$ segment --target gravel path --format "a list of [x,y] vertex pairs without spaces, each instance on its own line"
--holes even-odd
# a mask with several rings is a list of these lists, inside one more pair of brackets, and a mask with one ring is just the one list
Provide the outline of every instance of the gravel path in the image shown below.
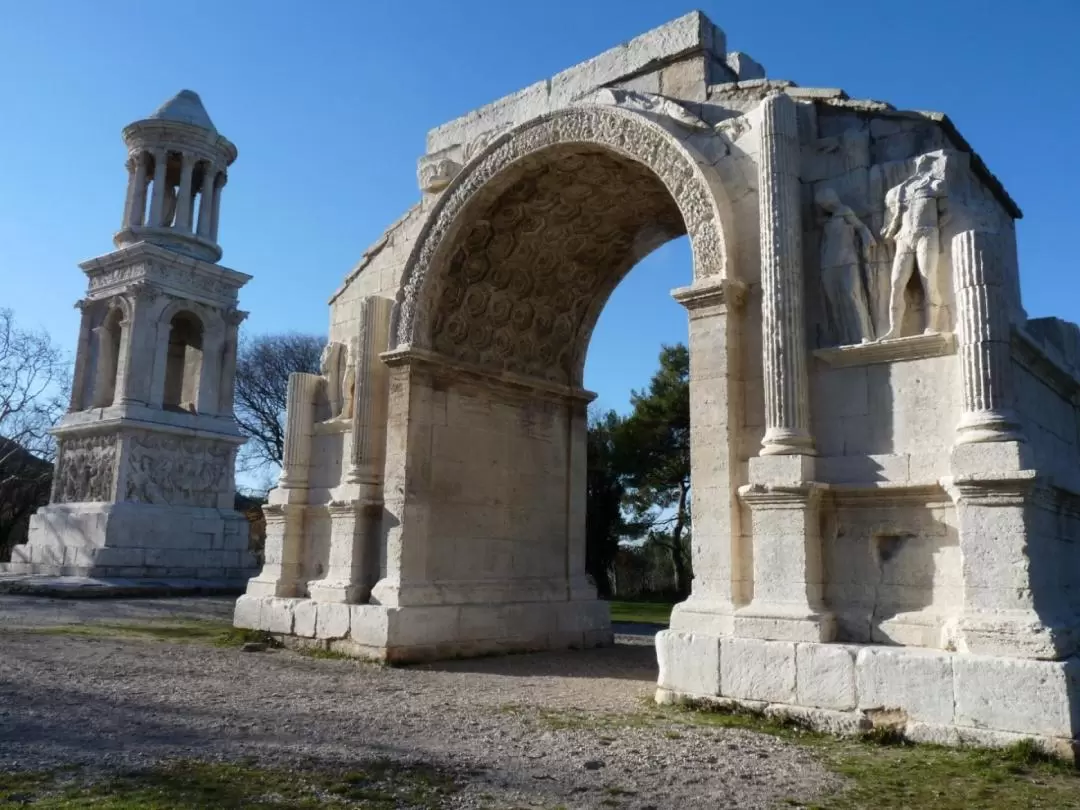
[[614,726],[606,716],[641,713],[656,681],[655,655],[649,646],[622,645],[598,651],[520,655],[396,669],[339,660],[313,659],[285,650],[254,654],[193,644],[46,634],[20,629],[81,622],[229,616],[231,599],[81,601],[0,596],[0,769],[32,770],[74,763],[109,769],[146,765],[170,756],[228,760],[248,755],[267,765],[340,764],[378,757],[435,765],[452,771],[467,786],[446,805],[451,808],[564,807],[571,808],[768,808],[787,801],[805,802],[840,784],[804,750],[770,737],[742,731],[661,724],[626,728]]

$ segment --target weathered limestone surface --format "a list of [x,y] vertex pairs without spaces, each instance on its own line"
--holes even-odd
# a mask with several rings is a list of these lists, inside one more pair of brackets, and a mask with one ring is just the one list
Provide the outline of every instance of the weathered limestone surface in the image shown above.
[[57,456],[51,502],[31,518],[28,544],[14,548],[12,562],[0,567],[11,573],[228,580],[240,584],[251,574],[255,563],[248,549],[248,522],[233,509],[235,451],[243,443],[232,412],[238,328],[246,314],[237,309],[237,292],[251,277],[216,264],[222,253],[216,238],[222,192],[237,149],[216,131],[197,95],[184,90],[147,118],[129,125],[123,133],[128,150],[129,185],[120,232],[115,235],[116,251],[80,264],[89,281],[87,296],[78,303],[81,321],[70,408],[56,429]]
[[657,641],[661,700],[690,697],[739,702],[846,733],[890,723],[916,739],[1001,745],[1028,734],[1055,748],[1074,737],[1080,593],[1080,329],[1057,319],[1028,320],[1021,302],[1014,227],[1020,211],[947,118],[770,78],[701,14],[693,13],[431,131],[417,168],[420,199],[369,248],[331,300],[331,342],[323,372],[292,381],[285,470],[268,508],[267,565],[237,605],[236,621],[366,656],[396,660],[610,642],[609,622],[584,569],[585,414],[584,361],[592,329],[611,291],[645,254],[669,239],[688,235],[694,265],[673,296],[687,308],[691,362],[691,461],[694,492],[693,590]]

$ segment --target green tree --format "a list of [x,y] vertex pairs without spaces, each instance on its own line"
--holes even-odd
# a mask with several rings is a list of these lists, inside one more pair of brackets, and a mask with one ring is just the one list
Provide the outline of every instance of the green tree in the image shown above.
[[632,412],[617,430],[617,465],[623,472],[626,491],[623,502],[632,517],[630,533],[645,535],[649,544],[665,549],[670,556],[677,595],[683,597],[689,594],[692,573],[690,549],[691,509],[690,464],[689,353],[685,345],[663,346],[659,357],[660,367],[653,376],[647,389],[633,392],[631,398]]
[[613,592],[610,573],[625,526],[622,511],[625,489],[618,466],[616,441],[623,421],[613,410],[602,414],[590,413],[587,440],[586,568],[596,585],[599,597],[611,598]]

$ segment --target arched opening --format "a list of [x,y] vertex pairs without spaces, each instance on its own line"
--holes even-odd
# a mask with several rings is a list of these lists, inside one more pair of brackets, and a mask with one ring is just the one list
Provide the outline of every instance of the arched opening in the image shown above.
[[164,184],[164,192],[162,213],[160,222],[156,224],[162,227],[171,227],[177,219],[179,188],[182,180],[183,162],[183,155],[178,152],[168,152],[166,156],[166,166]]
[[166,360],[166,368],[163,404],[164,409],[180,410],[195,413],[197,409],[199,388],[203,359],[203,326],[198,317],[191,312],[179,312],[171,319]]
[[92,407],[107,407],[112,405],[115,398],[118,379],[120,350],[121,350],[123,313],[119,308],[113,307],[108,310],[100,326],[95,329],[98,343],[92,402]]
[[213,194],[214,171],[212,164],[208,161],[200,161],[195,168],[193,179],[193,189],[197,190],[198,204],[198,215],[195,219],[194,212],[196,205],[196,195],[192,194],[192,207],[193,213],[191,222],[195,223],[194,228],[200,236],[207,236],[209,232],[209,224],[211,220],[214,192]]
[[428,325],[427,344],[441,355],[482,367],[580,388],[588,340],[605,301],[628,271],[656,247],[686,232],[678,207],[661,181],[647,167],[603,148],[578,144],[546,148],[521,161],[469,208],[468,221],[449,252],[445,268],[436,279],[435,307]]
[[598,396],[588,407],[586,523],[586,570],[603,599],[657,604],[612,606],[613,621],[621,611],[663,615],[663,607],[684,597],[693,579],[690,471],[687,400],[689,382],[685,348],[688,341],[687,309],[671,296],[672,289],[688,287],[693,279],[689,237],[684,236],[668,241],[633,267],[607,300],[589,341],[584,377],[585,387]]
[[142,227],[147,221],[147,207],[150,199],[149,190],[154,173],[154,157],[150,152],[142,151],[134,156],[134,173],[131,180],[133,187],[131,194],[131,206],[128,223],[128,227]]
[[[386,569],[372,592],[372,602],[416,609],[418,626],[388,643],[394,658],[429,657],[432,644],[441,651],[597,645],[611,640],[608,610],[586,574],[587,409],[593,395],[583,388],[585,355],[598,317],[615,288],[639,261],[663,244],[688,233],[693,256],[692,304],[722,299],[729,264],[716,189],[684,142],[644,117],[612,108],[584,107],[538,119],[495,141],[446,189],[418,239],[405,271],[393,332],[395,350],[385,357],[391,374],[385,487]],[[728,446],[721,442],[699,454],[707,486],[730,489]],[[691,352],[696,340],[724,358],[728,345],[715,332],[724,307],[714,305],[691,329]],[[714,399],[726,383],[725,363],[706,357],[721,381],[698,389]],[[729,419],[722,400],[714,422],[723,427]]]

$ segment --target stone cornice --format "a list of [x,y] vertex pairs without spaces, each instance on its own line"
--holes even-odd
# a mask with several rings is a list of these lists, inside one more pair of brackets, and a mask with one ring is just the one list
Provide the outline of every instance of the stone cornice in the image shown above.
[[705,308],[720,307],[739,309],[745,304],[748,289],[746,284],[736,280],[713,277],[705,277],[689,286],[677,288],[671,291],[672,298],[691,312]]
[[931,333],[863,344],[818,349],[813,352],[815,357],[832,367],[843,367],[907,361],[949,355],[955,353],[956,347],[955,338],[952,333]]
[[1014,327],[1011,334],[1013,357],[1065,398],[1070,399],[1080,394],[1080,377],[1049,354],[1044,345],[1021,327]]
[[476,384],[521,395],[538,396],[559,401],[574,400],[584,403],[590,402],[597,397],[595,393],[579,388],[561,385],[543,380],[507,372],[494,371],[487,367],[477,366],[452,359],[433,351],[408,346],[381,353],[380,358],[391,368],[414,365],[449,375],[466,383]]
[[136,283],[151,284],[163,292],[183,298],[189,298],[218,307],[234,305],[239,290],[252,276],[219,265],[179,254],[146,242],[141,242],[83,262],[79,266],[89,279],[87,299],[100,300],[128,290]]
[[175,151],[182,150],[201,158],[210,160],[222,168],[234,162],[238,154],[236,146],[224,136],[198,126],[181,122],[158,119],[144,119],[128,125],[122,132],[123,138],[130,151],[149,151],[156,148]]

